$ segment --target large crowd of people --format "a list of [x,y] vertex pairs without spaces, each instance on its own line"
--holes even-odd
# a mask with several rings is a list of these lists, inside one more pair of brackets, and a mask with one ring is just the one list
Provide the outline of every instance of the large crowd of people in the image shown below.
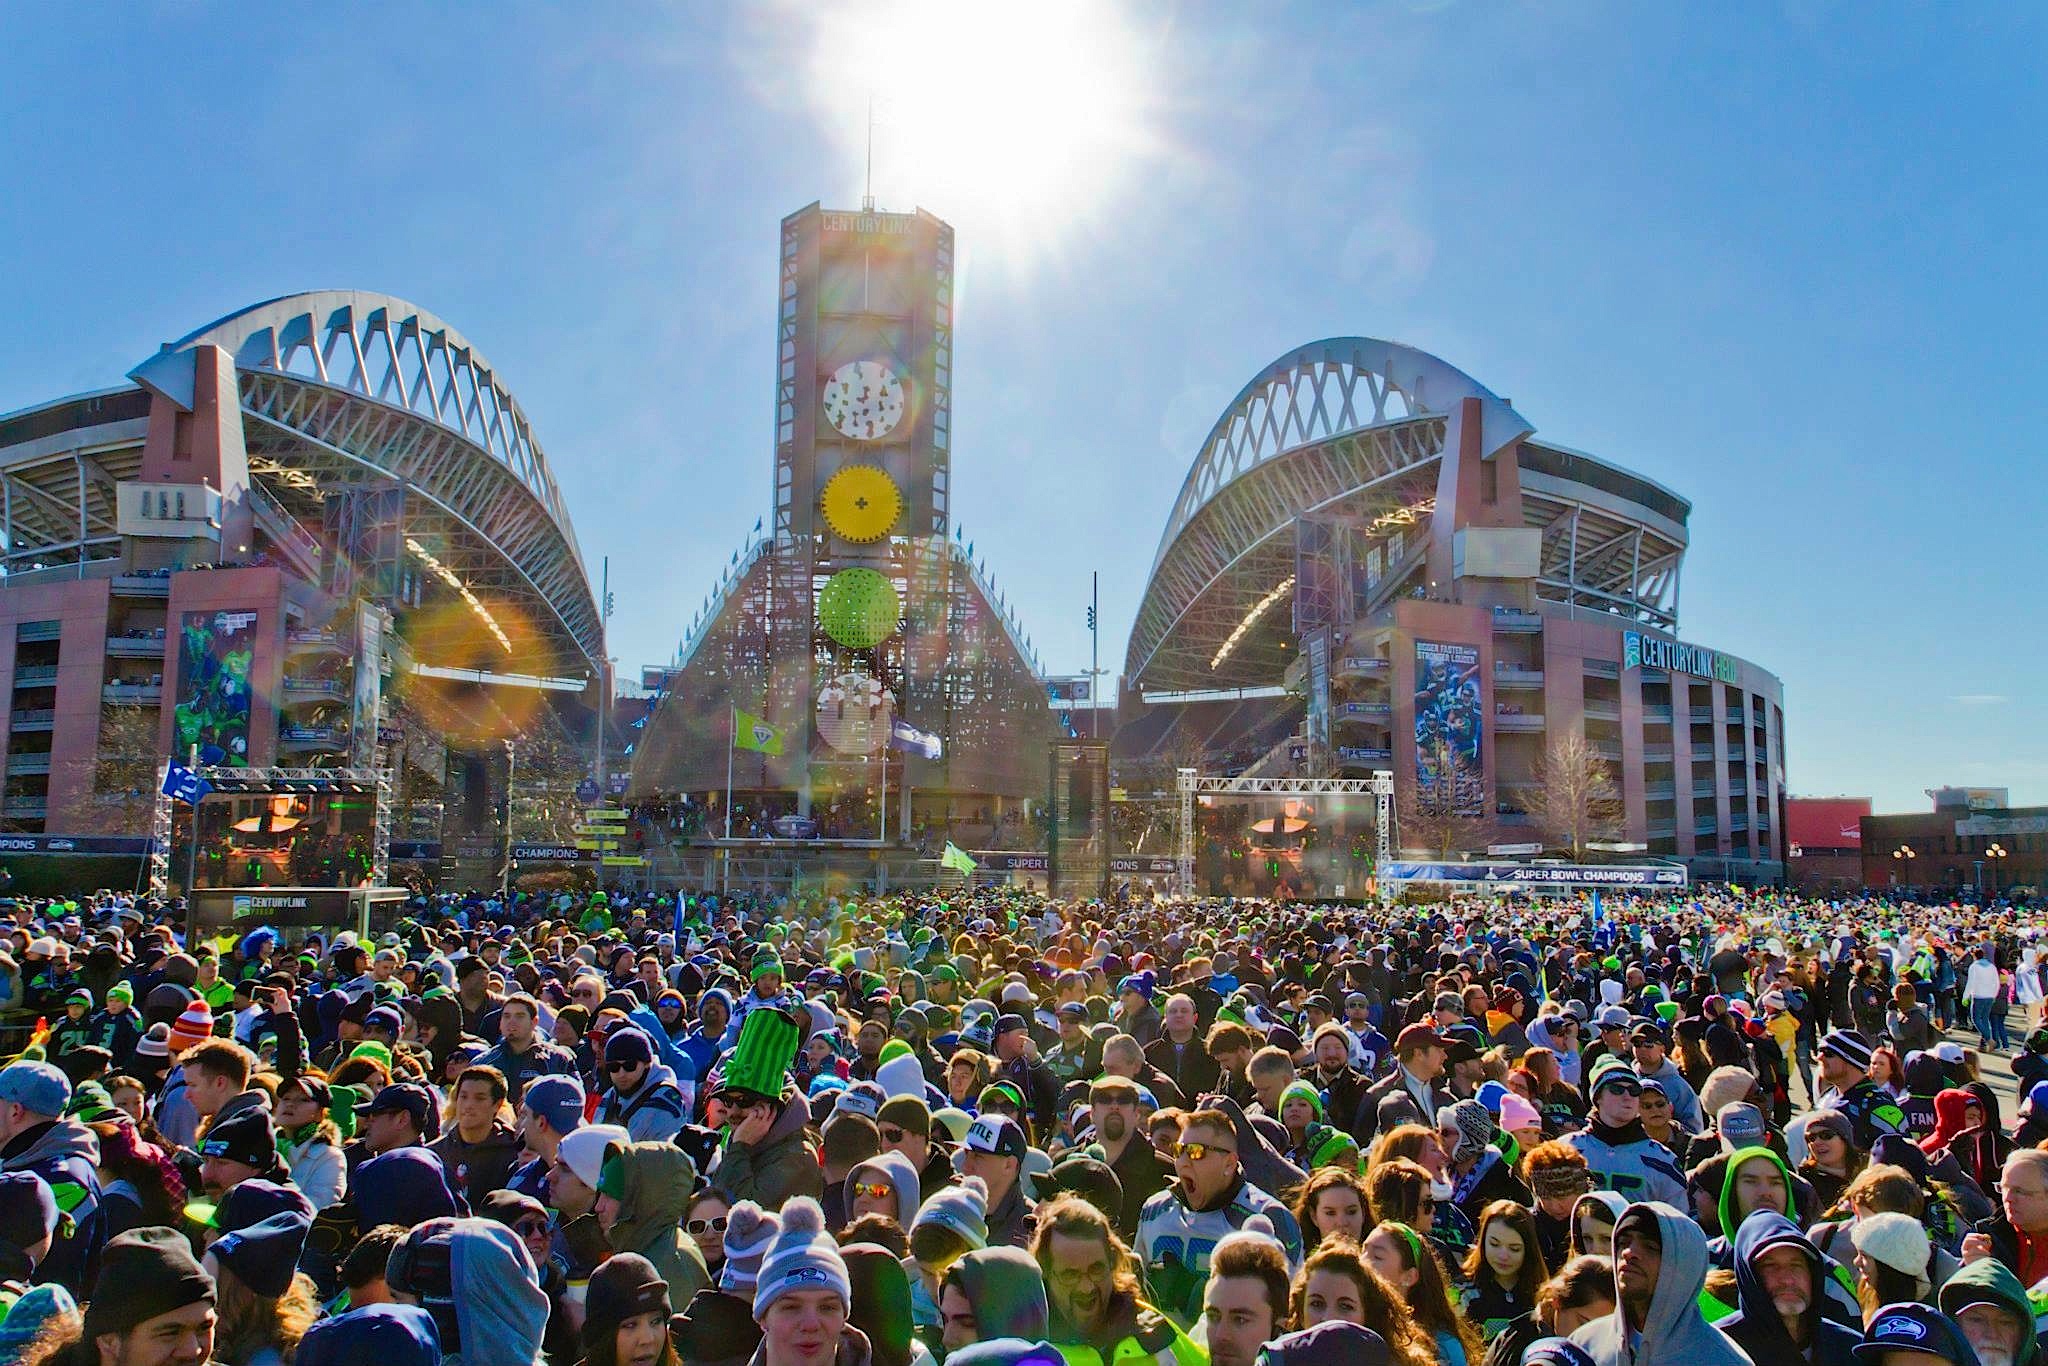
[[1478,899],[1382,908],[1245,899],[1056,901],[1024,888],[857,895],[417,897],[388,931],[187,936],[181,908],[110,894],[0,908],[0,1017],[16,1027],[0,1077],[0,1362],[47,1366],[428,1366],[1380,1366],[2036,1365],[2048,1319],[2048,1070],[2038,915],[2013,906],[1816,900],[1704,887],[1649,899]]

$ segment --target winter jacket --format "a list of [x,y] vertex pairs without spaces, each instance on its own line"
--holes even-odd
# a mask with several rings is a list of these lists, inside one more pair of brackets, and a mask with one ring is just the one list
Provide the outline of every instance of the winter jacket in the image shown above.
[[1566,1135],[1561,1139],[1585,1157],[1596,1181],[1604,1188],[1615,1191],[1632,1201],[1659,1201],[1680,1209],[1687,1208],[1686,1179],[1670,1149],[1648,1137],[1639,1120],[1613,1129],[1594,1119],[1584,1131]]
[[1708,1325],[1698,1310],[1697,1299],[1704,1286],[1707,1267],[1706,1238],[1700,1228],[1676,1208],[1660,1201],[1630,1204],[1617,1225],[1617,1235],[1632,1222],[1655,1220],[1662,1247],[1660,1273],[1637,1341],[1631,1350],[1631,1331],[1625,1307],[1618,1303],[1613,1312],[1577,1329],[1570,1340],[1588,1354],[1598,1366],[1779,1366],[1775,1363],[1757,1363],[1733,1341]]
[[1303,1258],[1299,1225],[1283,1203],[1241,1178],[1215,1201],[1197,1210],[1184,1203],[1178,1181],[1148,1200],[1142,1210],[1134,1249],[1161,1308],[1179,1324],[1191,1324],[1199,1317],[1211,1252],[1224,1236],[1244,1226],[1253,1215],[1264,1214],[1272,1224],[1292,1268]]
[[1970,1304],[1992,1302],[2009,1311],[2023,1327],[2019,1349],[2013,1366],[2038,1366],[2042,1359],[2036,1308],[2015,1274],[1995,1257],[1981,1259],[1957,1271],[1940,1289],[1936,1297],[1941,1311],[1953,1317]]
[[792,1088],[782,1098],[781,1109],[768,1134],[758,1144],[744,1145],[727,1136],[711,1175],[711,1186],[732,1203],[751,1198],[766,1209],[779,1210],[787,1200],[797,1195],[822,1196],[824,1188],[823,1170],[805,1132],[810,1112],[804,1096]]
[[573,1055],[567,1050],[535,1034],[525,1052],[515,1051],[503,1040],[478,1057],[476,1063],[494,1067],[504,1074],[512,1104],[517,1106],[527,1084],[536,1077],[548,1075],[576,1075],[578,1069]]
[[494,1119],[491,1129],[480,1141],[472,1144],[463,1139],[457,1127],[451,1125],[427,1147],[441,1159],[450,1186],[476,1209],[487,1194],[505,1186],[518,1162],[523,1145],[517,1130]]
[[459,1218],[450,1241],[452,1278],[460,1351],[447,1355],[443,1362],[469,1366],[535,1366],[540,1361],[541,1343],[549,1312],[549,1300],[539,1287],[528,1251],[509,1227],[481,1217]]
[[604,1092],[596,1113],[595,1122],[622,1126],[638,1141],[672,1141],[681,1131],[689,1116],[690,1104],[672,1069],[658,1062],[651,1067],[637,1090],[626,1097],[610,1087]]
[[670,1287],[671,1301],[685,1301],[712,1283],[695,1241],[679,1228],[695,1185],[695,1170],[687,1155],[667,1142],[643,1141],[624,1149],[619,1156],[623,1186],[619,1215],[605,1238],[615,1252],[633,1252],[646,1257]]
[[69,1234],[61,1233],[36,1271],[36,1282],[59,1284],[82,1300],[94,1281],[103,1233],[98,1137],[75,1119],[59,1119],[34,1125],[15,1135],[0,1152],[0,1172],[34,1172],[52,1188],[59,1212],[72,1220]]
[[1168,1316],[1142,1301],[1118,1294],[1111,1308],[1106,1326],[1097,1341],[1082,1342],[1071,1328],[1056,1323],[1048,1337],[1068,1366],[1206,1366],[1207,1356]]
[[347,1192],[347,1163],[341,1146],[325,1138],[310,1138],[302,1142],[293,1143],[280,1138],[280,1155],[286,1163],[291,1181],[307,1198],[317,1211],[339,1203]]
[[[1789,1219],[1773,1211],[1759,1210],[1744,1221],[1734,1237],[1734,1269],[1738,1310],[1714,1325],[1759,1363],[1809,1363],[1813,1366],[1851,1366],[1857,1331],[1823,1314],[1822,1307],[1832,1274],[1824,1258]],[[1765,1253],[1780,1247],[1794,1247],[1806,1257],[1812,1269],[1812,1299],[1806,1318],[1809,1339],[1803,1352],[1791,1339],[1764,1286],[1756,1263]]]

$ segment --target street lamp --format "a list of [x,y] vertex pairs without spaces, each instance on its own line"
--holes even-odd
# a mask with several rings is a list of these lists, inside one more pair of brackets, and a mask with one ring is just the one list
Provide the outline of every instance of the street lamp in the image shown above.
[[1994,842],[1984,850],[1986,859],[1990,861],[1991,883],[1991,894],[1994,899],[1997,895],[1999,861],[2009,857],[2009,853],[2000,843]]
[[1892,856],[1896,860],[1900,860],[1900,866],[1904,871],[1905,877],[1902,884],[1910,888],[1913,884],[1911,877],[1911,861],[1917,854],[1909,845],[1902,845],[1894,850]]

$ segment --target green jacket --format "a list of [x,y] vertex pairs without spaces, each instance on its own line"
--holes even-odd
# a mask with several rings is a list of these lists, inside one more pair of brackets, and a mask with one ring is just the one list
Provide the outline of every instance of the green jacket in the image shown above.
[[1102,1338],[1114,1345],[1105,1353],[1097,1344],[1056,1340],[1072,1332],[1063,1333],[1055,1326],[1053,1343],[1068,1366],[1174,1366],[1208,1366],[1208,1354],[1164,1314],[1140,1300],[1131,1299],[1119,1303]]
[[2037,1366],[2041,1359],[2037,1336],[2037,1308],[2013,1272],[1995,1257],[1986,1257],[1961,1268],[1942,1285],[1937,1297],[1940,1310],[1953,1318],[1968,1305],[1989,1302],[2010,1312],[2021,1325],[2021,1341],[2013,1366]]

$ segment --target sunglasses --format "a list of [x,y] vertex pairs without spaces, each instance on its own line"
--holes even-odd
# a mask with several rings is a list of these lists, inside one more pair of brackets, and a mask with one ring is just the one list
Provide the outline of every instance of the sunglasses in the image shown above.
[[1615,1081],[1603,1084],[1599,1089],[1603,1091],[1612,1091],[1625,1096],[1640,1097],[1643,1093],[1642,1086],[1626,1081]]
[[908,1132],[903,1128],[892,1125],[886,1125],[879,1128],[879,1136],[884,1143],[896,1143],[904,1141],[908,1136]]
[[616,1074],[633,1070],[643,1065],[639,1062],[613,1061],[605,1063],[605,1068],[608,1073]]
[[1190,1161],[1200,1161],[1209,1156],[1218,1154],[1227,1155],[1235,1154],[1236,1149],[1213,1144],[1200,1142],[1178,1142],[1170,1145],[1170,1149],[1176,1157],[1184,1158]]
[[694,1237],[708,1232],[722,1233],[726,1230],[728,1221],[726,1216],[718,1216],[710,1219],[691,1219],[685,1225],[686,1231]]
[[529,1218],[516,1221],[513,1226],[514,1231],[522,1238],[536,1237],[547,1233],[549,1229],[547,1221],[542,1219]]
[[894,1198],[894,1189],[885,1183],[860,1182],[851,1184],[848,1188],[849,1195],[853,1198],[865,1198],[881,1200]]

